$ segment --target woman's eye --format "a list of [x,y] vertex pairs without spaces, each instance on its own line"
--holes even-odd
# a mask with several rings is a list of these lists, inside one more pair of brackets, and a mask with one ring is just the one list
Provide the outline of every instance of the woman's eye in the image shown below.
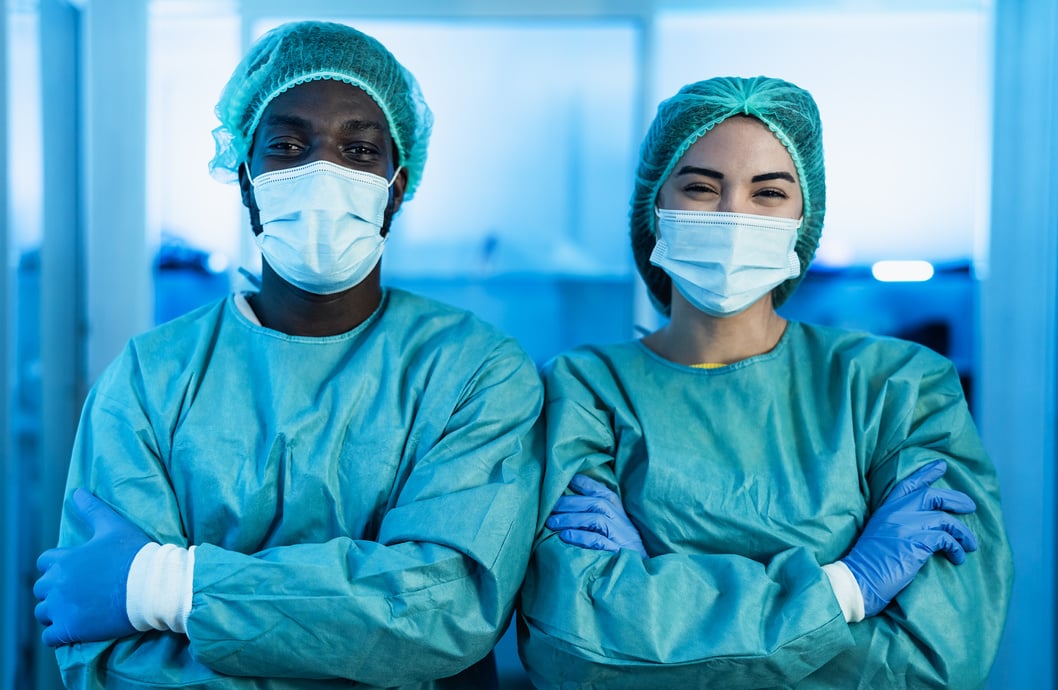
[[773,199],[787,199],[787,194],[781,190],[775,189],[765,189],[759,191],[756,195],[763,197]]

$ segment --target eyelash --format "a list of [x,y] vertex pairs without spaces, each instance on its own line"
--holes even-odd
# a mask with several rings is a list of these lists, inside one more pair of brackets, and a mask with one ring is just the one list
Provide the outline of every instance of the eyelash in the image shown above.
[[[684,192],[692,194],[702,194],[707,193],[720,195],[718,191],[709,185],[695,183],[684,186]],[[755,192],[753,195],[771,199],[785,199],[789,198],[788,194],[782,190],[774,188],[765,188]]]
[[354,144],[343,149],[343,152],[347,154],[359,156],[368,156],[377,155],[378,151],[374,147],[364,144]]

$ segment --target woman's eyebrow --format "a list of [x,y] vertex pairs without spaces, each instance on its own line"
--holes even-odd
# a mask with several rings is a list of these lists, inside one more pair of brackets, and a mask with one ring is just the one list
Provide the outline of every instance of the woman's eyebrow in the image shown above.
[[794,178],[789,172],[771,172],[757,175],[750,179],[752,183],[754,183],[778,179],[786,180],[792,183],[796,183]]
[[[700,175],[720,180],[724,179],[723,173],[711,169],[694,166],[684,166],[675,174],[679,175],[692,174]],[[760,174],[752,177],[750,182],[754,183],[780,179],[788,181],[792,183],[797,183],[793,176],[790,172],[780,171]]]
[[723,180],[724,176],[722,173],[711,169],[692,166],[683,166],[676,174],[678,175],[695,174],[710,177],[719,180]]

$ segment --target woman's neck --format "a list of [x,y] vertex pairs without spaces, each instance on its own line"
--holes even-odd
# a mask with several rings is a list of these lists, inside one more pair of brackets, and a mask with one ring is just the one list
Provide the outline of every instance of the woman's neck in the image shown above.
[[668,360],[688,366],[700,364],[729,364],[771,351],[778,344],[788,323],[773,308],[770,293],[739,314],[723,318],[713,317],[695,308],[674,291],[670,321],[659,330],[643,338],[643,343],[654,352]]

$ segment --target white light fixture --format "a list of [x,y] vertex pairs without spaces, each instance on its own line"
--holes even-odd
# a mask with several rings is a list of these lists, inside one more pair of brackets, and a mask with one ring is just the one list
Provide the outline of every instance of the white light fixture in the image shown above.
[[229,263],[228,258],[223,254],[219,252],[213,252],[208,255],[207,262],[207,267],[210,272],[215,273],[221,273],[227,270]]
[[875,262],[871,268],[872,276],[877,280],[883,282],[922,282],[930,280],[934,274],[934,267],[930,262],[922,260],[886,260]]

